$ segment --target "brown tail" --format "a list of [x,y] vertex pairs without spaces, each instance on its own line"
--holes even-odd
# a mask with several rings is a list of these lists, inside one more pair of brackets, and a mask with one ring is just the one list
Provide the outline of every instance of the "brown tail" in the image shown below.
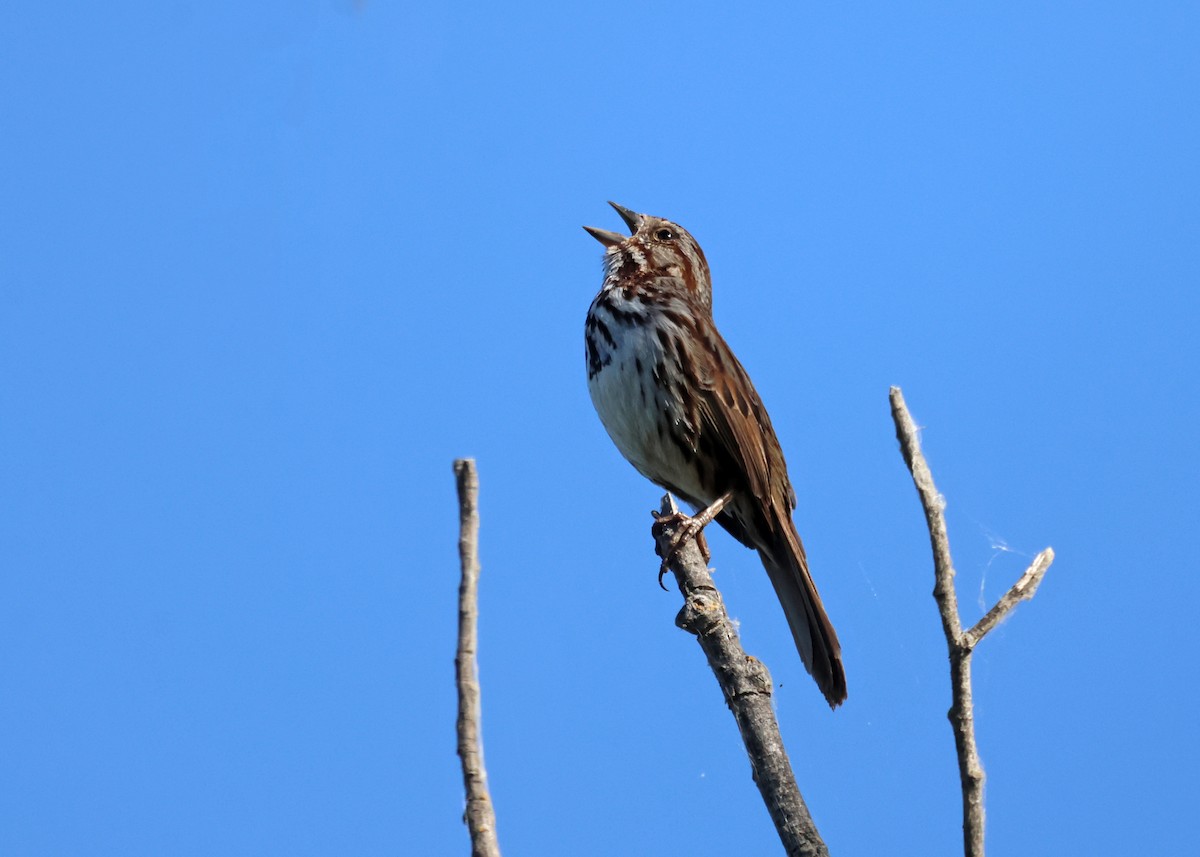
[[769,547],[760,547],[759,553],[783,608],[802,661],[832,708],[836,708],[848,697],[838,638],[824,609],[808,568],[805,553],[794,527],[789,519],[776,531],[781,533]]

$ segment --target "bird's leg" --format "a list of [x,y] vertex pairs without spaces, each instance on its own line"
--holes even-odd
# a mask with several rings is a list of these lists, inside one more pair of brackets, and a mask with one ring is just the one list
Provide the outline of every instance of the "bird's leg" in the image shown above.
[[671,546],[665,554],[659,570],[658,581],[661,588],[666,589],[662,582],[668,570],[669,562],[675,558],[689,539],[695,538],[704,560],[706,563],[712,558],[703,531],[704,527],[711,523],[733,496],[733,491],[728,491],[719,497],[710,505],[695,515],[686,519],[686,523],[676,536]]

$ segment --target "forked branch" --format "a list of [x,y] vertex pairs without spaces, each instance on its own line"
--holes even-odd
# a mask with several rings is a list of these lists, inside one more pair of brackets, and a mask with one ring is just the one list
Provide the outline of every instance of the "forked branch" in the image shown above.
[[459,628],[456,661],[456,675],[459,704],[457,723],[457,750],[461,760],[466,796],[465,820],[471,837],[473,857],[500,857],[494,811],[488,788],[480,732],[480,692],[477,670],[477,596],[479,571],[478,550],[478,479],[473,459],[458,459],[454,463],[460,509],[460,530],[459,547],[461,570],[459,597]]
[[750,758],[752,773],[789,857],[829,857],[827,849],[818,832],[797,786],[772,707],[772,681],[764,664],[745,653],[694,536],[673,552],[672,547],[689,519],[681,515],[670,495],[665,495],[652,530],[659,556],[668,557],[668,563],[686,603],[675,619],[679,627],[695,635],[708,660],[738,726]]
[[933,553],[935,578],[934,592],[949,650],[952,702],[948,715],[954,732],[962,789],[965,857],[983,857],[985,818],[983,798],[985,776],[975,740],[971,674],[971,656],[976,645],[1021,601],[1032,597],[1055,557],[1051,547],[1042,551],[1020,578],[972,628],[963,632],[954,582],[955,576],[944,515],[945,501],[935,487],[932,475],[921,450],[917,427],[906,406],[901,390],[897,387],[890,387],[891,410],[903,456],[913,478],[925,515]]

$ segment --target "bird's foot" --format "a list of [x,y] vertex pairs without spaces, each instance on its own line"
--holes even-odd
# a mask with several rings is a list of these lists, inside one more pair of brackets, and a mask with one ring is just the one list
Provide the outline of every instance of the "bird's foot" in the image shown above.
[[694,516],[689,517],[681,513],[668,514],[656,517],[659,526],[668,523],[684,522],[683,526],[675,536],[665,553],[658,574],[658,584],[664,591],[668,591],[663,583],[663,579],[668,570],[670,562],[676,559],[687,541],[694,538],[706,564],[710,561],[711,555],[703,529],[717,516],[732,497],[732,490],[721,496],[706,508]]

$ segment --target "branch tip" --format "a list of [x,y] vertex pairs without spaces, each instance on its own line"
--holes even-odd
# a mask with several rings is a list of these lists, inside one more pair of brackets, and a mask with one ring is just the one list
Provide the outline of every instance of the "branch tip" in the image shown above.
[[500,857],[495,816],[488,788],[480,733],[481,711],[476,655],[477,647],[477,599],[479,571],[478,550],[478,480],[474,459],[456,459],[453,466],[456,478],[460,511],[459,553],[461,570],[458,641],[455,663],[459,706],[457,724],[457,752],[460,757],[466,795],[465,820],[471,837],[473,857]]
[[966,644],[972,647],[1006,618],[1019,602],[1031,600],[1035,594],[1051,565],[1055,556],[1053,549],[1049,547],[1038,554],[1021,576],[984,616],[964,634]]
[[935,582],[934,592],[949,653],[952,699],[949,717],[954,732],[962,792],[964,848],[966,857],[984,857],[984,813],[983,794],[985,775],[978,752],[974,726],[971,674],[971,656],[975,645],[1011,611],[1019,601],[1031,599],[1055,556],[1050,547],[1040,553],[1021,577],[973,627],[963,632],[954,583],[955,575],[944,514],[946,500],[937,490],[930,470],[921,450],[917,427],[908,410],[900,387],[892,386],[889,390],[890,406],[902,455],[914,482],[925,516],[933,554]]

